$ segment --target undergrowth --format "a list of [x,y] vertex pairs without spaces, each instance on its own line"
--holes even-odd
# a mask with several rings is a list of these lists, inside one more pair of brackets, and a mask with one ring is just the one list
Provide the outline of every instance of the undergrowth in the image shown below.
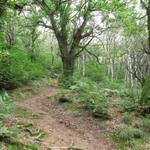
[[26,150],[38,150],[38,146],[35,144],[30,143],[28,144],[24,144],[19,141],[18,140],[18,135],[20,134],[20,130],[16,127],[10,127],[5,123],[5,119],[15,110],[15,107],[11,98],[7,93],[8,92],[1,92],[0,97],[0,149],[15,150],[21,150],[19,149]]
[[[139,101],[141,90],[136,88],[135,86],[135,89],[130,89],[125,86],[125,85],[120,83],[120,82],[104,80],[97,82],[94,81],[89,78],[74,78],[72,84],[66,89],[64,89],[65,85],[60,87],[62,87],[61,91],[58,95],[57,98],[59,102],[60,103],[64,106],[74,111],[75,111],[76,108],[78,112],[81,111],[88,111],[94,118],[103,119],[112,119],[117,124],[118,122],[118,126],[113,128],[113,124],[110,124],[112,131],[111,129],[113,141],[115,141],[115,143],[118,143],[118,147],[122,150],[128,149],[133,149],[138,150],[138,148],[139,144],[141,149],[145,146],[146,142],[150,135],[148,134],[149,132],[149,126],[150,121],[138,113],[137,110],[139,106]],[[112,107],[116,107],[116,109],[120,112],[120,116],[113,116],[109,110],[110,106],[113,110],[114,108]],[[111,105],[111,99],[115,99],[113,98],[119,98],[119,103],[115,105],[111,106],[110,103]],[[76,107],[71,107],[74,106]]]
[[109,100],[105,94],[101,90],[99,85],[95,82],[86,78],[83,78],[85,79],[74,81],[74,82],[69,88],[68,90],[62,89],[58,96],[59,102],[63,102],[61,101],[68,103],[72,102],[72,106],[73,105],[77,103],[80,107],[80,109],[89,111],[93,117],[98,118],[104,119],[108,119],[112,117],[111,116],[108,112],[107,109],[109,101]]
[[12,49],[12,50],[4,55],[1,56],[0,63],[0,88],[11,89],[16,87],[22,84],[25,84],[31,81],[36,79],[36,80],[42,77],[47,76],[45,75],[49,72],[38,62],[34,62],[34,63],[29,60],[27,56],[27,53],[23,51],[19,50]]
[[13,111],[14,105],[10,97],[6,92],[2,92],[0,95],[0,144],[10,141],[12,141],[10,140],[14,137],[16,137],[17,133],[15,129],[11,128],[5,126],[4,122],[5,118],[7,118],[11,113]]

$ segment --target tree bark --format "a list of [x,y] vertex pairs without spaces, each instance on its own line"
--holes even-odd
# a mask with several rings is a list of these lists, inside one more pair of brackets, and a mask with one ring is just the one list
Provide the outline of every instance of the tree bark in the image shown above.
[[85,76],[85,53],[83,51],[82,58],[82,75]]
[[149,0],[147,10],[146,8],[147,13],[147,17],[148,27],[147,25],[148,29],[148,42],[149,54],[150,52],[150,0]]
[[72,55],[66,55],[68,56],[62,57],[63,67],[63,73],[64,77],[71,77],[73,75],[75,64],[75,57],[70,56]]
[[11,20],[9,24],[8,22],[7,36],[6,35],[7,44],[7,48],[10,49],[13,47],[14,43],[14,29],[16,21],[17,14],[17,10],[15,8],[12,20]]

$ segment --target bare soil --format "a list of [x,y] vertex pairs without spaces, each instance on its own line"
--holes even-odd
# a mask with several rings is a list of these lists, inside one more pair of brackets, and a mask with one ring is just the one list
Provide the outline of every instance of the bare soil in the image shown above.
[[[16,123],[19,124],[22,122],[26,123],[32,122],[33,126],[33,128],[42,129],[46,134],[46,135],[43,140],[36,141],[40,146],[40,150],[47,150],[48,148],[54,150],[69,150],[69,148],[74,147],[78,148],[85,150],[114,150],[116,149],[104,135],[103,130],[97,125],[95,120],[91,117],[85,113],[78,115],[76,115],[70,111],[65,110],[64,108],[55,101],[53,96],[57,93],[57,88],[51,86],[45,90],[38,94],[33,96],[34,95],[30,96],[24,100],[16,101],[16,106],[20,108],[24,109],[31,114],[32,117],[28,117],[18,116],[14,114],[11,118],[15,118]],[[27,142],[33,140],[31,136],[25,136],[25,135],[19,139],[23,142]]]

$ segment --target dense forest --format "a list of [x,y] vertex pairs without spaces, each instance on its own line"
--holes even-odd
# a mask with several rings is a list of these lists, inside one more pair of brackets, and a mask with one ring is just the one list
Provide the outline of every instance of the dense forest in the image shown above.
[[5,150],[118,150],[150,150],[150,0],[0,0],[0,149]]

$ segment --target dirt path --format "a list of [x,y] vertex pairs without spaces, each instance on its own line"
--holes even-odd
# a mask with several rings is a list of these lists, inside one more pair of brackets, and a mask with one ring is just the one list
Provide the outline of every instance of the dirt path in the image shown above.
[[[76,147],[85,150],[112,150],[116,149],[111,146],[107,141],[109,141],[103,136],[102,131],[98,126],[93,123],[93,119],[90,117],[86,115],[82,115],[76,116],[71,112],[65,110],[54,101],[49,99],[51,97],[55,95],[57,91],[55,87],[50,87],[45,91],[31,98],[21,101],[17,101],[16,103],[17,107],[23,108],[32,113],[33,116],[37,116],[37,119],[32,119],[33,125],[36,128],[43,129],[46,134],[47,135],[41,143],[40,141],[40,150],[47,150],[45,149],[50,148],[53,150],[62,150],[60,149],[66,150],[71,147]],[[18,118],[16,117],[17,120],[21,120],[21,119],[27,122],[29,121],[24,119],[26,118]]]

